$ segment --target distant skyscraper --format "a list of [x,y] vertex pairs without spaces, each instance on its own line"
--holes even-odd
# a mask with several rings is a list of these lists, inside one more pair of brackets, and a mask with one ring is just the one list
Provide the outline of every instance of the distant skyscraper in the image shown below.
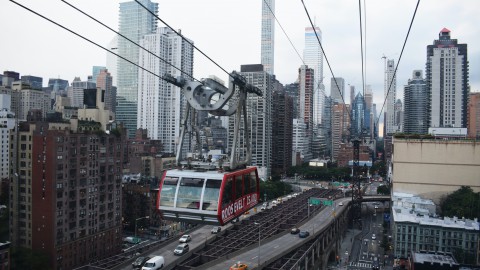
[[[137,122],[138,128],[140,128],[148,130],[148,137],[154,140],[161,140],[163,144],[163,150],[167,153],[175,153],[177,149],[178,138],[180,137],[180,131],[181,123],[183,119],[186,102],[185,98],[182,94],[181,89],[163,80],[161,80],[149,73],[143,70],[139,70],[138,107]],[[172,65],[168,65],[164,62],[142,49],[139,50],[139,65],[157,74],[163,74],[168,73],[174,77],[181,76],[186,77],[186,75],[181,73],[178,69],[182,70],[188,75],[192,75],[193,71],[193,46],[188,43],[169,28],[163,27],[157,29],[156,33],[147,35],[140,41],[140,45],[161,58],[169,61]],[[172,68],[173,65],[179,69]]]
[[350,120],[351,120],[349,115],[351,106],[346,104],[338,103],[334,103],[332,106],[331,126],[332,126],[331,130],[332,150],[332,156],[334,160],[337,160],[340,147],[340,144],[344,142],[348,138],[349,134],[350,126]]
[[94,82],[95,83],[97,82],[97,78],[101,71],[102,70],[106,69],[106,67],[104,66],[93,66],[92,69],[92,73],[90,82]]
[[[340,77],[336,77],[335,79],[333,78],[331,78],[331,82],[330,86],[331,90],[331,97],[333,101],[334,102],[341,103],[345,103],[345,81],[344,79]],[[336,83],[335,81],[336,79]]]
[[428,134],[428,121],[429,117],[428,110],[428,95],[427,86],[425,81],[423,77],[423,70],[413,70],[412,78],[408,80],[408,85],[404,86],[404,132],[411,134]]
[[477,93],[470,93],[470,95],[468,107],[468,120],[467,124],[468,136],[471,138],[480,138],[480,92],[475,92]]
[[467,44],[458,44],[457,39],[451,39],[450,34],[450,30],[443,28],[439,34],[439,39],[434,41],[434,45],[427,45],[426,77],[427,87],[430,93],[429,100],[430,120],[429,127],[467,127],[467,105],[469,90],[469,83],[468,78],[469,74],[467,54]]
[[366,135],[366,130],[363,129],[367,127],[368,127],[367,120],[366,104],[364,98],[361,94],[362,93],[357,93],[356,97],[353,104],[352,105],[352,121],[351,125],[352,129],[352,135],[362,137]]
[[293,99],[293,118],[299,118],[299,83],[297,82],[295,83],[293,83],[285,85],[284,90],[285,88],[285,93]]
[[396,76],[394,76],[395,70],[395,65],[393,59],[388,59],[390,60],[386,60],[385,68],[384,87],[384,95],[386,98],[386,103],[384,108],[385,122],[385,126],[384,128],[387,134],[390,134],[396,132],[395,119],[395,112],[396,90]]
[[326,155],[331,156],[332,144],[332,131],[331,133],[332,125],[332,105],[333,105],[331,97],[326,97],[325,99],[324,106],[324,110],[322,119],[321,130],[320,135],[325,137],[326,147]]
[[366,85],[365,93],[364,100],[365,98],[366,108],[371,111],[373,103],[373,91],[371,85]]
[[96,86],[101,89],[105,91],[104,96],[105,108],[109,110],[114,113],[115,113],[116,107],[116,87],[112,85],[113,79],[107,69],[101,69],[96,77]]
[[355,97],[355,86],[351,85],[350,86],[350,104],[353,104]]
[[30,85],[31,89],[40,90],[42,90],[43,84],[43,78],[35,76],[27,75],[22,75],[21,77],[21,81]]
[[[118,69],[117,88],[117,106],[116,119],[124,124],[128,131],[129,137],[133,137],[137,128],[138,82],[138,68],[130,63],[122,59],[118,59],[117,64]],[[141,6],[134,1],[120,3],[119,22],[119,32],[134,42],[138,43],[142,39],[145,34],[153,34],[157,27],[156,18]],[[124,38],[119,38],[118,43],[118,54],[122,56],[136,64],[139,64],[139,48]],[[140,0],[139,2],[155,14],[158,12],[158,4],[154,3],[149,0]]]
[[83,81],[78,77],[76,77],[72,82],[70,87],[68,88],[67,92],[67,96],[70,98],[71,106],[75,107],[82,108],[84,103],[83,97],[85,88],[86,89],[95,89],[96,87],[96,83],[91,82],[87,81]]
[[48,88],[52,91],[58,92],[59,91],[67,91],[69,84],[68,85],[68,80],[58,79],[50,78],[48,82]]
[[261,63],[264,67],[264,71],[274,75],[274,47],[275,21],[274,17],[275,7],[275,0],[263,0],[262,3],[262,14],[261,47]]
[[321,42],[323,36],[319,27],[312,28],[307,26],[305,29],[305,46],[303,58],[306,65],[314,70],[314,81],[313,104],[313,123],[315,126],[321,123],[324,104],[325,96],[325,88],[323,82],[323,54],[319,43],[316,36],[317,34]]

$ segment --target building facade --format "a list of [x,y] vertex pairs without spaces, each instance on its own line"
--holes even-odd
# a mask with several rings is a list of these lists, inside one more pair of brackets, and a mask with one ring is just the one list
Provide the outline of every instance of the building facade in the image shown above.
[[314,119],[314,70],[308,66],[302,65],[299,69],[298,82],[299,80],[299,102],[298,100],[299,108],[299,118],[303,119],[309,129],[313,131]]
[[20,81],[15,81],[12,86],[11,111],[15,113],[16,117],[21,121],[26,121],[29,110],[41,110],[43,118],[45,118],[47,113],[50,109],[50,96],[46,93],[40,90],[31,89],[30,85],[24,83]]
[[68,97],[70,98],[71,106],[80,108],[83,107],[84,102],[83,97],[84,99],[84,90],[87,89],[95,89],[96,87],[96,83],[88,81],[83,81],[78,77],[76,77],[72,82],[70,87],[68,87],[67,94]]
[[467,54],[467,44],[459,44],[456,39],[452,39],[450,35],[450,30],[445,28],[440,31],[438,40],[435,40],[433,45],[427,45],[427,52],[426,75],[427,86],[429,90],[429,108],[430,122],[429,127],[461,127],[466,128],[467,124],[467,106],[469,90],[469,82],[468,78],[469,74]]
[[[117,62],[117,103],[116,118],[125,125],[129,133],[129,137],[133,137],[137,128],[137,106],[139,69],[123,59],[118,59]],[[134,42],[138,43],[145,35],[154,33],[157,27],[157,19],[141,6],[134,1],[120,2],[119,23],[119,32]],[[123,38],[118,38],[118,54],[136,64],[139,64],[139,48],[131,43],[130,41]],[[154,14],[158,14],[158,4],[154,3],[149,0],[140,0],[139,2]]]
[[[143,70],[139,70],[138,75],[138,103],[137,124],[138,128],[142,128],[148,130],[148,137],[155,140],[161,140],[164,146],[164,153],[175,153],[177,148],[178,139],[180,136],[180,126],[184,116],[186,105],[186,100],[180,88],[163,80],[161,80],[149,73]],[[193,72],[193,46],[187,42],[170,29],[165,27],[157,28],[156,34],[145,35],[140,42],[141,46],[163,59],[167,60],[171,65],[166,64],[165,62],[145,51],[141,49],[139,51],[139,65],[157,74],[164,74],[168,73],[174,77],[181,76],[187,79]]]
[[480,142],[473,140],[454,140],[416,139],[398,138],[393,139],[394,152],[392,160],[393,164],[393,191],[413,194],[430,199],[437,203],[442,195],[458,190],[462,186],[469,186],[476,192],[480,192],[480,183],[478,180],[478,173],[480,170]]
[[480,93],[478,92],[476,93],[470,93],[470,96],[468,106],[468,120],[467,124],[468,136],[470,138],[479,138],[480,136]]
[[262,6],[261,39],[261,63],[264,67],[264,71],[274,75],[274,54],[275,20],[274,16],[275,8],[275,0],[266,0],[262,2]]
[[404,86],[404,119],[403,123],[404,127],[404,132],[410,134],[426,134],[428,131],[428,124],[429,120],[428,109],[428,94],[426,82],[423,76],[423,71],[419,70],[413,70],[412,78],[408,80],[408,85]]
[[104,68],[99,71],[96,77],[96,86],[105,92],[104,93],[105,108],[109,110],[114,113],[115,113],[116,107],[116,88],[113,84],[113,78],[109,72],[106,68]]
[[333,160],[337,160],[340,147],[340,143],[346,142],[350,135],[350,105],[336,103],[332,105],[331,122],[331,133],[332,155]]

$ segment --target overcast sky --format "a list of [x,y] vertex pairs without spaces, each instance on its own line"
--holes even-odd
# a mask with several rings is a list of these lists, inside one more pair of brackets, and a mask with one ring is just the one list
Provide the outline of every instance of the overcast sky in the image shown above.
[[[78,75],[84,81],[90,73],[93,65],[106,65],[106,52],[7,0],[1,0],[0,11],[0,24],[2,28],[0,71],[12,70],[24,75],[33,75],[43,77],[45,86],[49,78],[62,78],[71,81]],[[261,0],[159,0],[159,16],[174,28],[182,30],[182,34],[194,41],[196,46],[228,71],[239,70],[241,64],[255,64],[260,62]],[[468,54],[471,91],[480,92],[480,2],[476,0],[421,0],[407,44],[398,68],[397,79],[397,98],[403,99],[403,88],[415,69],[425,70],[426,47],[438,38],[438,33],[445,27],[451,30],[451,37],[468,45]],[[347,84],[356,86],[357,91],[362,91],[362,78],[359,15],[358,0],[304,0],[310,14],[322,31],[322,44],[335,76],[344,78]],[[365,81],[374,88],[374,102],[383,104],[383,55],[397,63],[417,1],[413,0],[362,0],[366,5],[366,16],[362,14],[362,20],[366,19],[365,49],[366,60]],[[102,26],[74,10],[60,0],[25,1],[17,0],[22,4],[74,30],[105,47],[115,34]],[[303,55],[304,41],[304,29],[310,25],[301,1],[277,0],[275,14],[299,53]],[[275,42],[275,72],[279,81],[284,84],[296,81],[298,69],[302,62],[277,23],[276,25]],[[119,0],[67,0],[71,3],[114,29],[118,28]],[[195,53],[194,76],[199,79],[213,74],[227,81],[227,75],[199,53]],[[325,92],[330,93],[330,79],[332,75],[324,59]]]

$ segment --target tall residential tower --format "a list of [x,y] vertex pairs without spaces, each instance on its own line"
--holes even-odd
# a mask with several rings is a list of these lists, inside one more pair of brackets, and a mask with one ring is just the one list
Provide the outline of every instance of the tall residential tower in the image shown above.
[[430,123],[429,127],[456,127],[467,128],[467,105],[469,92],[467,48],[467,44],[458,44],[457,40],[450,37],[450,30],[443,28],[439,34],[439,39],[435,40],[433,45],[427,45],[427,52],[426,75],[427,86],[430,93],[429,101],[430,103]]
[[264,67],[264,71],[274,75],[274,46],[275,22],[274,18],[275,6],[275,0],[263,0],[262,3],[262,19],[261,42],[261,63]]

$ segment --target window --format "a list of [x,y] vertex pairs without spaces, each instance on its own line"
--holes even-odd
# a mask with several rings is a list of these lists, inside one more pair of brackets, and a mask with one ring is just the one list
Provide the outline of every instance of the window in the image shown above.
[[226,184],[225,182],[222,198],[222,208],[225,209],[229,204],[233,203],[233,181],[232,177],[230,177],[226,180]]
[[222,180],[211,179],[207,179],[205,186],[204,196],[203,199],[202,210],[217,211],[218,207],[218,203],[221,184]]
[[176,207],[179,208],[200,209],[200,203],[201,195],[203,187],[205,180],[201,178],[195,178],[183,177],[181,178],[177,196]]
[[179,177],[170,177],[166,176],[163,181],[163,184],[160,196],[160,206],[169,206],[173,207],[174,205],[175,193],[177,188],[178,178]]

